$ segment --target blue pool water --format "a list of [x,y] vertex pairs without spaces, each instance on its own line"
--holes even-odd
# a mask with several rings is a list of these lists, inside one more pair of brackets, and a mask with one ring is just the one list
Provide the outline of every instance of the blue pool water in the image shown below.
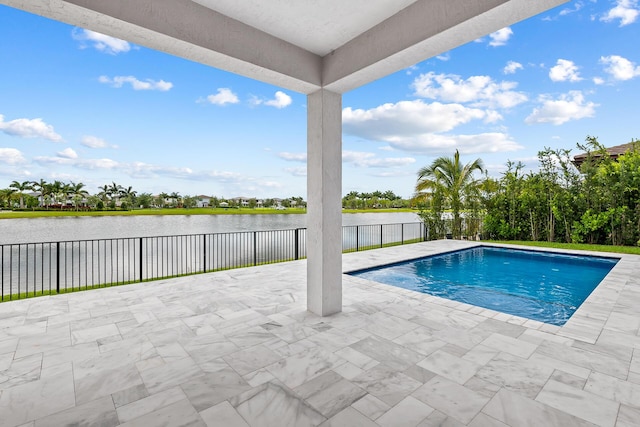
[[577,256],[554,253],[486,247],[478,247],[382,267],[354,272],[349,274],[370,280],[462,302],[556,325],[563,325],[615,265],[619,259],[587,256]]

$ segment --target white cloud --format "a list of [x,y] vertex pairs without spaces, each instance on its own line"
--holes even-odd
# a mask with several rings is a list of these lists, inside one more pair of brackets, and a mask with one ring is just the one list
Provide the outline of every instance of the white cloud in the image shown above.
[[292,103],[292,98],[285,93],[281,91],[277,91],[275,94],[275,98],[264,102],[265,105],[274,107],[279,109],[284,108],[288,106]]
[[603,16],[600,19],[605,22],[612,22],[618,19],[620,20],[619,27],[625,26],[635,22],[640,14],[640,8],[637,0],[617,0],[615,7],[611,9]]
[[351,151],[343,151],[342,156],[343,162],[352,164],[358,167],[387,168],[406,166],[416,162],[415,158],[410,157],[392,158],[376,158],[375,153]]
[[506,27],[490,34],[489,35],[490,40],[489,45],[494,47],[501,46],[505,45],[513,34],[513,32],[510,27]]
[[421,100],[395,102],[389,103],[368,110],[347,108],[343,109],[342,115],[343,119],[343,129],[345,133],[379,141],[388,142],[398,136],[405,136],[436,132],[444,132],[449,131],[460,125],[465,124],[473,120],[482,120],[488,117],[487,112],[481,109],[469,108],[459,104],[426,103]]
[[81,43],[81,48],[85,48],[90,45],[99,51],[113,55],[124,52],[128,52],[131,48],[131,45],[126,41],[109,36],[86,29],[74,28],[72,32],[72,37]]
[[0,148],[0,163],[4,163],[10,165],[15,165],[25,163],[26,161],[21,151],[13,148]]
[[449,155],[457,149],[463,154],[496,153],[521,150],[523,147],[514,141],[508,134],[499,132],[488,132],[490,133],[452,135],[434,134],[424,134],[412,136],[406,136],[395,138],[393,142],[388,143],[396,149],[418,154],[437,156],[442,155]]
[[107,143],[104,139],[89,135],[84,135],[81,140],[81,144],[85,146],[93,149],[106,148],[118,148],[118,146]]
[[582,79],[579,75],[578,68],[573,61],[562,59],[558,59],[556,65],[551,68],[549,72],[549,76],[552,81],[557,82],[561,82],[565,81],[574,82],[581,81]]
[[105,76],[100,76],[98,80],[101,83],[110,85],[115,88],[120,88],[125,84],[130,84],[133,89],[137,91],[140,90],[146,90],[169,91],[173,86],[172,82],[167,82],[163,80],[156,81],[151,79],[147,79],[142,81],[133,76],[116,76],[112,78]]
[[584,96],[581,91],[572,91],[561,95],[558,99],[554,99],[547,95],[540,96],[539,101],[542,106],[533,110],[532,114],[525,119],[525,123],[529,124],[544,123],[550,123],[556,125],[560,125],[571,120],[578,120],[584,118],[595,116],[595,109],[598,105],[592,102],[586,102]]
[[255,105],[265,105],[274,107],[280,109],[284,108],[288,106],[292,103],[292,98],[285,93],[281,91],[277,91],[275,94],[273,99],[269,100],[262,99],[254,96],[250,102]]
[[436,56],[437,59],[444,62],[449,61],[451,58],[450,52],[446,52],[446,53]]
[[513,74],[518,70],[519,70],[523,69],[523,65],[520,63],[513,61],[508,61],[507,65],[503,68],[503,73],[506,74]]
[[16,119],[6,122],[4,120],[4,116],[0,114],[0,131],[12,136],[16,136],[24,138],[43,138],[53,142],[60,142],[63,140],[61,136],[55,132],[53,126],[50,125],[44,122],[41,118],[29,119],[24,118]]
[[218,88],[216,94],[208,95],[206,99],[209,103],[222,106],[228,104],[236,104],[240,102],[236,94],[232,92],[232,90],[228,88]]
[[605,83],[605,80],[600,77],[595,77],[592,79],[594,84],[599,85],[601,85]]
[[436,99],[449,102],[468,103],[475,107],[506,108],[510,108],[527,101],[527,96],[523,93],[512,90],[517,87],[517,83],[507,81],[495,82],[488,76],[472,76],[464,80],[460,76],[451,74],[437,74],[433,72],[419,75],[412,84],[416,95],[426,98]]
[[304,153],[279,152],[277,156],[287,161],[306,162],[307,158],[307,154],[305,153]]
[[57,153],[57,156],[68,159],[78,159],[78,154],[71,148],[69,147]]
[[633,62],[623,57],[616,55],[609,56],[600,58],[600,63],[606,65],[605,71],[609,74],[616,80],[629,80],[640,75],[640,66],[636,66]]
[[559,13],[560,16],[564,16],[577,12],[583,8],[585,4],[581,1],[575,1],[573,5],[573,8],[566,8],[562,9]]
[[296,177],[303,177],[307,176],[307,167],[305,166],[298,166],[300,167],[295,167],[285,168],[284,171]]

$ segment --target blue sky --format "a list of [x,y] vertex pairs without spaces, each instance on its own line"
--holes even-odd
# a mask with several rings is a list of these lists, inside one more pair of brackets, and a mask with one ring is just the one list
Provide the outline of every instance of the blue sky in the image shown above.
[[[0,188],[6,188],[12,180],[82,181],[90,192],[112,181],[140,192],[178,192],[183,195],[279,197],[306,196],[306,96],[0,5]],[[576,0],[343,95],[343,193],[392,190],[403,197],[411,197],[417,170],[439,156],[451,156],[457,147],[464,161],[481,158],[492,176],[499,176],[508,160],[521,161],[531,168],[537,167],[536,153],[545,147],[573,149],[590,134],[609,147],[640,138],[637,124],[640,117],[640,4],[638,0]]]

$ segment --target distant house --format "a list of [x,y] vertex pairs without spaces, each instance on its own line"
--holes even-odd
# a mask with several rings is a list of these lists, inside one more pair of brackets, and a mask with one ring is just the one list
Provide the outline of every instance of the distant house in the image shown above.
[[208,196],[203,195],[199,195],[198,197],[197,195],[197,201],[196,203],[197,207],[204,208],[208,207],[210,206],[211,198]]
[[219,203],[219,207],[223,208],[227,208],[229,207],[229,203],[225,201]]
[[[616,160],[619,156],[624,154],[628,151],[634,149],[634,146],[638,148],[638,141],[607,148],[606,151],[612,160]],[[580,153],[582,154],[575,155],[572,162],[578,169],[584,162],[588,157],[589,153]],[[602,156],[598,153],[591,153],[591,156],[596,159]]]

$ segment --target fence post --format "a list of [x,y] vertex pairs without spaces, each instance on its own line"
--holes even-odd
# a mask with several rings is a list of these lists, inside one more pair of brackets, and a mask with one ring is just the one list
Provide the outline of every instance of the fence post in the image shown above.
[[401,223],[401,245],[405,244],[404,243],[404,223]]
[[60,291],[60,242],[56,242],[56,291],[59,295]]
[[294,235],[294,239],[295,251],[294,249],[295,256],[295,260],[299,260],[299,233],[300,229],[296,227]]
[[143,278],[143,258],[144,260],[143,253],[143,239],[141,236],[139,239],[139,281],[142,282]]
[[356,252],[360,251],[359,250],[359,227],[360,226],[356,225]]
[[253,232],[253,236],[254,262],[254,266],[258,265],[257,264],[257,231],[255,231]]
[[206,234],[203,234],[203,272],[205,272],[207,271],[207,267],[206,263],[207,259],[207,255],[206,238]]
[[428,231],[427,224],[425,223],[423,223],[424,235],[424,241],[428,241]]
[[380,224],[380,246],[382,249],[383,245],[383,224]]

